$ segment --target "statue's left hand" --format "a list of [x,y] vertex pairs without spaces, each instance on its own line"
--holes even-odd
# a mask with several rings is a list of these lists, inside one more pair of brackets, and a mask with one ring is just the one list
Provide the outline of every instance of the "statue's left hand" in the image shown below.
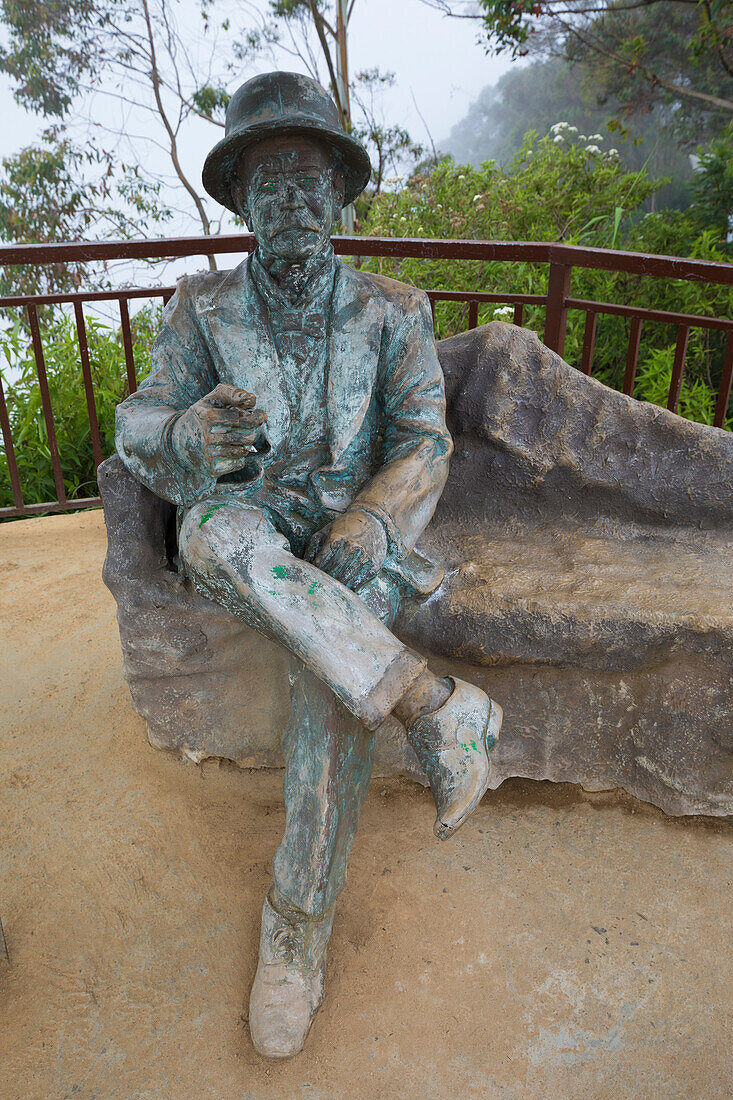
[[387,555],[388,546],[386,533],[379,520],[367,513],[357,510],[348,510],[329,525],[316,532],[311,539],[305,554],[306,559],[353,590],[368,582],[381,570]]

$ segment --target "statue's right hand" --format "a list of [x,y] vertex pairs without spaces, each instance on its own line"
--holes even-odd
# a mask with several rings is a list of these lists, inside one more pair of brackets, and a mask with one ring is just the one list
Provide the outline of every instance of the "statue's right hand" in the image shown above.
[[221,382],[215,389],[198,401],[177,418],[172,431],[172,446],[191,467],[201,466],[214,478],[242,468],[261,434],[261,429],[268,417],[263,410],[255,409],[256,397],[244,390]]

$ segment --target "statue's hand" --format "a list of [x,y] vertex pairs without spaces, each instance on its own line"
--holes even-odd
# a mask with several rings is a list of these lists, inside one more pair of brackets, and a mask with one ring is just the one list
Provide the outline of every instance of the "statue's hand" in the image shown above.
[[174,451],[192,468],[203,467],[212,477],[219,477],[243,467],[260,434],[260,429],[267,419],[265,411],[254,408],[257,398],[246,391],[221,382],[214,390],[198,401],[179,417],[173,427],[171,440]]
[[386,533],[378,519],[365,512],[355,509],[348,510],[314,535],[311,539],[305,554],[306,559],[353,590],[368,582],[381,570],[387,555],[388,546]]

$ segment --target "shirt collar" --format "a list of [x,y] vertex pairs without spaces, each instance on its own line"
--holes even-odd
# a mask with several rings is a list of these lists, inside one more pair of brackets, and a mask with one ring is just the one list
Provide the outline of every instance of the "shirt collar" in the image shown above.
[[327,248],[322,252],[312,257],[302,265],[297,282],[303,286],[299,294],[289,293],[286,281],[280,282],[265,268],[260,256],[259,249],[255,249],[251,258],[250,270],[256,287],[268,308],[277,311],[326,309],[333,291],[336,269],[336,261],[332,246],[329,241]]

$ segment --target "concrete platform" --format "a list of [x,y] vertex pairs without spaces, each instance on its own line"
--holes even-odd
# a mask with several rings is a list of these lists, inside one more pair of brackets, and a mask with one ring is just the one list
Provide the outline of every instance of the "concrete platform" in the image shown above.
[[8,523],[0,526],[0,604],[3,708],[0,733],[0,910],[11,963],[0,960],[0,1098],[14,1100],[78,1097],[84,1100],[255,1100],[466,1096],[506,1100],[655,1097],[715,1100],[731,1095],[731,830],[719,819],[673,819],[618,794],[588,795],[573,786],[510,780],[485,799],[474,820],[450,843],[433,840],[431,796],[415,784],[379,780],[373,784],[350,866],[350,882],[337,913],[329,965],[328,993],[305,1052],[291,1063],[269,1064],[249,1046],[245,1009],[255,965],[260,906],[284,820],[279,772],[245,772],[211,761],[199,767],[150,748],[123,679],[113,600],[100,581],[106,539],[100,512]]

